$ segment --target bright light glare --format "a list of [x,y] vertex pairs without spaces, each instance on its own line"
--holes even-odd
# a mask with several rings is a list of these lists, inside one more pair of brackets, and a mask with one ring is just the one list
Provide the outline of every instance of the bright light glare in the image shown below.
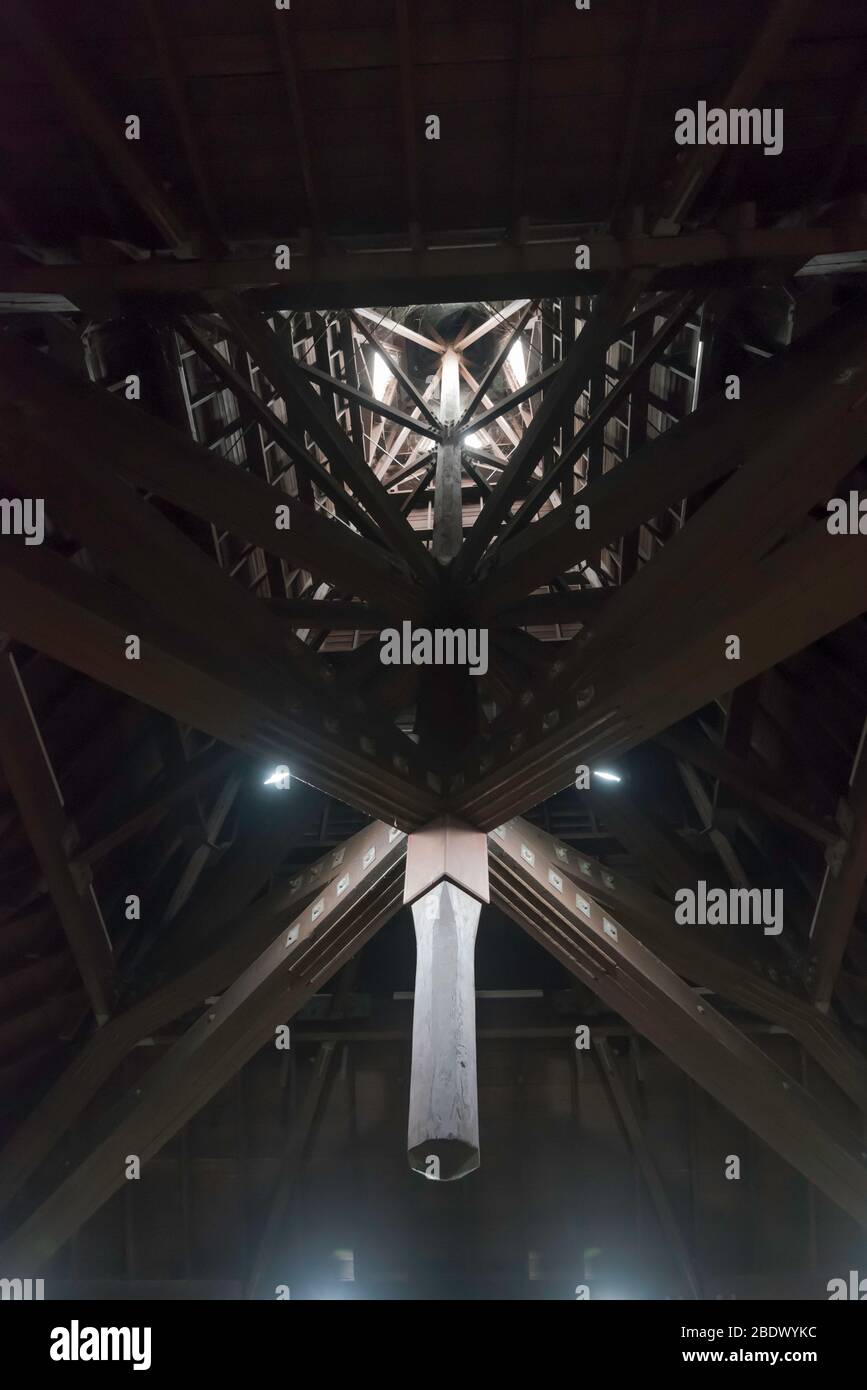
[[481,445],[481,441],[478,433],[474,432],[465,436],[464,441],[465,446],[472,449],[478,449]]
[[373,371],[373,392],[375,397],[380,400],[384,398],[385,392],[392,375],[387,359],[382,353],[377,352],[374,356]]
[[523,386],[527,380],[527,364],[522,341],[518,338],[510,349],[508,356],[509,363],[519,386]]
[[290,786],[290,773],[289,768],[284,765],[278,765],[264,781],[264,785],[277,787],[284,790]]
[[621,776],[608,770],[594,770],[593,775],[603,780],[618,783],[622,781]]

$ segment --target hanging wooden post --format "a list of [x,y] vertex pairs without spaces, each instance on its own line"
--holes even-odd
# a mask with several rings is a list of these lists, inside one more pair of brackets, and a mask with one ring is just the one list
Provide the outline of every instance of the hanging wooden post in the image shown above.
[[474,951],[481,902],[488,902],[487,836],[452,818],[444,817],[408,838],[404,902],[412,904],[417,950],[407,1154],[412,1168],[430,1178],[446,1181],[461,1177],[480,1166],[476,1061]]

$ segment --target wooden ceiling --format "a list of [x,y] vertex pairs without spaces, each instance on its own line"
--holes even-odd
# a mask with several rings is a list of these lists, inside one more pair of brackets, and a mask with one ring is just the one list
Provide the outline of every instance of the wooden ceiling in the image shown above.
[[[395,234],[417,220],[428,235],[461,229],[513,227],[523,217],[533,224],[605,224],[623,200],[650,204],[671,161],[674,111],[727,88],[759,16],[753,0],[714,6],[703,0],[610,0],[579,13],[570,1],[466,0],[397,6],[390,0],[326,0],[278,14],[271,3],[126,1],[107,7],[93,0],[71,6],[53,0],[44,6],[54,35],[92,77],[118,114],[136,113],[142,121],[142,147],[166,184],[195,207],[206,206],[229,241],[296,235],[303,227],[333,238]],[[763,92],[763,104],[785,109],[785,146],[778,158],[744,149],[728,175],[728,200],[760,198],[766,219],[802,205],[832,179],[840,195],[864,188],[867,117],[859,106],[867,32],[863,7],[848,0],[808,5],[795,37],[775,55]],[[41,245],[67,245],[85,234],[143,240],[142,218],[112,186],[101,160],[84,149],[38,65],[5,33],[0,48],[4,193],[8,213]],[[185,117],[165,76],[172,55],[182,76]],[[432,112],[441,118],[440,141],[421,139],[423,117]],[[280,26],[292,43],[277,43]]]

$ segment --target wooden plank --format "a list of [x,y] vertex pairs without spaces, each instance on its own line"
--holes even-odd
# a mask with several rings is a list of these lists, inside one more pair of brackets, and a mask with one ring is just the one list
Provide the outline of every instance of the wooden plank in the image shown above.
[[622,786],[610,786],[601,791],[595,788],[589,795],[589,803],[597,820],[601,819],[628,851],[635,854],[666,895],[673,898],[678,889],[693,885],[701,875],[700,863],[661,819],[646,808]]
[[413,36],[410,11],[407,0],[395,0],[395,14],[400,82],[400,109],[403,138],[404,158],[409,218],[412,239],[415,246],[421,241],[422,209],[421,177],[420,173],[418,115],[416,106],[413,76]]
[[160,776],[142,797],[128,808],[122,821],[104,829],[75,852],[72,859],[73,864],[94,864],[132,837],[158,820],[167,810],[207,787],[220,776],[225,774],[238,758],[234,750],[214,746],[195,758],[181,771],[171,776]]
[[[68,530],[106,560],[113,572],[152,605],[154,612],[187,631],[209,663],[230,670],[240,650],[246,671],[277,706],[293,693],[308,712],[342,722],[355,742],[375,736],[386,756],[404,756],[408,768],[416,747],[375,711],[350,704],[322,659],[283,625],[270,608],[212,564],[200,549],[113,473],[114,459],[106,460],[95,440],[81,441],[60,420],[43,415],[27,417],[19,430],[20,415],[4,410],[3,455],[6,469],[22,488],[37,486]],[[226,643],[230,632],[235,652],[229,652]]]
[[277,53],[284,84],[290,105],[298,161],[300,165],[311,229],[316,243],[321,239],[323,228],[320,201],[314,172],[313,149],[309,133],[309,123],[304,88],[304,76],[300,69],[296,55],[297,37],[290,37],[289,15],[273,6],[271,10]]
[[[493,357],[489,367],[484,374],[460,418],[459,429],[470,425],[475,411],[502,369],[514,345],[522,339],[523,332],[530,318],[538,310],[538,301],[529,301],[512,330],[504,336],[500,349]],[[489,412],[489,419],[497,418]],[[511,408],[504,405],[504,409]]]
[[[417,418],[409,415],[397,407],[373,397],[346,381],[336,378],[328,373],[299,362],[298,367],[301,373],[311,381],[334,395],[356,403],[379,415],[400,425],[408,431],[432,439],[438,439],[441,432],[439,425],[432,426]],[[399,365],[393,359],[389,358],[392,371]],[[421,403],[418,393],[413,392],[414,397]]]
[[170,246],[188,251],[199,244],[193,222],[179,204],[176,195],[167,193],[166,186],[148,172],[123,135],[123,122],[110,116],[58,43],[56,26],[48,25],[42,4],[32,4],[27,0],[9,0],[5,15],[8,24],[56,89],[67,108],[75,125],[95,146],[126,188],[132,198],[143,210]]
[[166,0],[143,0],[146,19],[156,54],[161,81],[165,90],[195,188],[202,218],[210,234],[204,241],[210,254],[224,254],[226,249],[220,229],[214,196],[206,170],[200,142],[191,117],[187,88],[187,80],[176,34],[172,30],[164,6]]
[[[863,387],[867,361],[867,324],[857,308],[837,321],[837,330],[788,415],[772,432],[746,441],[743,464],[656,558],[610,598],[591,633],[584,632],[560,649],[549,670],[549,688],[530,688],[496,723],[483,753],[472,752],[492,765],[519,751],[528,734],[551,747],[569,735],[549,731],[576,727],[575,711],[556,698],[557,685],[583,691],[584,725],[601,729],[600,720],[614,721],[604,738],[609,752],[614,724],[624,748],[638,741],[629,721],[640,721],[644,738],[659,730],[658,717],[669,723],[703,704],[699,689],[715,694],[732,687],[723,675],[727,635],[738,634],[742,646],[737,679],[743,682],[791,652],[862,611],[864,556],[857,537],[831,536],[820,522],[796,531],[811,507],[831,494],[836,483],[859,462],[867,439],[867,399]],[[803,595],[799,612],[795,600],[796,560],[800,553],[819,591]],[[598,693],[617,685],[618,695],[607,708]],[[698,656],[699,648],[716,669],[719,688]],[[477,822],[467,798],[453,808]],[[846,558],[856,569],[846,578],[838,569]],[[523,806],[532,805],[537,787],[527,787]],[[639,686],[645,691],[642,707],[632,702]],[[659,611],[668,614],[664,629],[654,620]],[[691,665],[683,659],[694,642]],[[494,810],[489,796],[485,816]],[[511,778],[520,775],[513,762]]]
[[[497,544],[503,544],[509,536],[531,521],[550,494],[572,471],[584,452],[594,443],[601,450],[606,423],[616,414],[627,397],[642,383],[646,381],[653,366],[680,330],[698,297],[696,293],[690,293],[677,300],[662,324],[646,346],[607,394],[604,389],[604,373],[602,369],[591,378],[591,410],[588,420],[562,451],[556,465],[534,484],[524,501],[502,529]],[[591,456],[591,464],[586,481],[588,485],[602,477],[602,458]]]
[[[245,1291],[246,1299],[255,1298],[277,1253],[289,1206],[315,1135],[316,1122],[332,1082],[337,1044],[327,1039],[319,1047],[305,1091],[302,1105],[298,1115],[290,1120],[289,1131],[280,1156],[279,1174],[271,1196],[255,1252],[251,1260]],[[342,1018],[357,971],[359,955],[355,955],[341,973],[335,990],[329,997],[326,1014],[329,1021]]]
[[[410,429],[419,434],[428,434],[434,439],[439,438],[441,425],[424,397],[417,390],[393,353],[384,353],[374,333],[364,322],[364,310],[360,309],[357,313],[350,309],[349,320],[376,352],[381,353],[388,359],[389,370],[399,385],[403,387],[418,413],[428,421],[429,429],[417,423],[415,416],[411,417]],[[381,320],[383,327],[391,320]],[[379,409],[379,404],[373,408]]]

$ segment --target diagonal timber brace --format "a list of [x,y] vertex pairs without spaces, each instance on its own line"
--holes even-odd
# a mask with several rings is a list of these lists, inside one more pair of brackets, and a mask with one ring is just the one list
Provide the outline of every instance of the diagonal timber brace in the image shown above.
[[333,878],[300,916],[283,924],[276,937],[146,1076],[141,1085],[102,1118],[99,1135],[84,1159],[0,1248],[0,1268],[35,1271],[123,1184],[125,1156],[134,1152],[146,1163],[262,1047],[275,1036],[275,1029],[293,1016],[394,914],[402,900],[406,839],[401,832],[377,822],[356,836]]
[[[232,910],[222,925],[222,944],[110,1019],[98,1032],[94,1033],[45,1096],[21,1123],[0,1155],[0,1209],[5,1207],[31,1173],[39,1166],[135,1045],[197,1007],[201,1000],[225,990],[272,942],[284,924],[293,920],[342,875],[342,865],[365,853],[371,845],[367,828],[295,875],[288,883],[280,883],[243,911]],[[232,884],[216,883],[222,889],[220,907],[205,899],[210,928],[219,917],[220,908],[236,889],[248,866],[233,864]],[[391,832],[384,828],[373,842],[379,851],[385,850]],[[196,940],[196,920],[186,923]],[[287,843],[292,833],[286,828]]]
[[529,822],[521,820],[522,842],[540,859],[556,866],[556,873],[627,926],[637,939],[682,977],[704,987],[741,1008],[785,1029],[863,1113],[867,1116],[867,1061],[829,1017],[816,1011],[805,993],[790,985],[783,960],[776,952],[756,962],[757,949],[727,938],[725,944],[718,938],[689,936],[675,923],[672,904],[586,853],[566,845]]
[[[15,538],[0,539],[0,625],[13,637],[102,682],[251,754],[277,754],[300,778],[362,809],[413,825],[427,821],[437,799],[404,774],[391,773],[376,758],[376,742],[361,734],[357,753],[344,733],[343,743],[323,725],[322,734],[287,711],[288,700],[273,700],[250,673],[225,660],[219,662],[194,636],[132,594],[102,582],[44,548],[29,548]],[[139,634],[146,659],[131,662],[124,657],[126,635]]]
[[525,822],[516,819],[489,836],[492,901],[554,955],[556,959],[837,1204],[867,1228],[867,1155],[859,1136],[847,1132],[817,1101],[628,931],[621,921],[587,894],[577,893],[556,862],[537,852],[527,843]]

